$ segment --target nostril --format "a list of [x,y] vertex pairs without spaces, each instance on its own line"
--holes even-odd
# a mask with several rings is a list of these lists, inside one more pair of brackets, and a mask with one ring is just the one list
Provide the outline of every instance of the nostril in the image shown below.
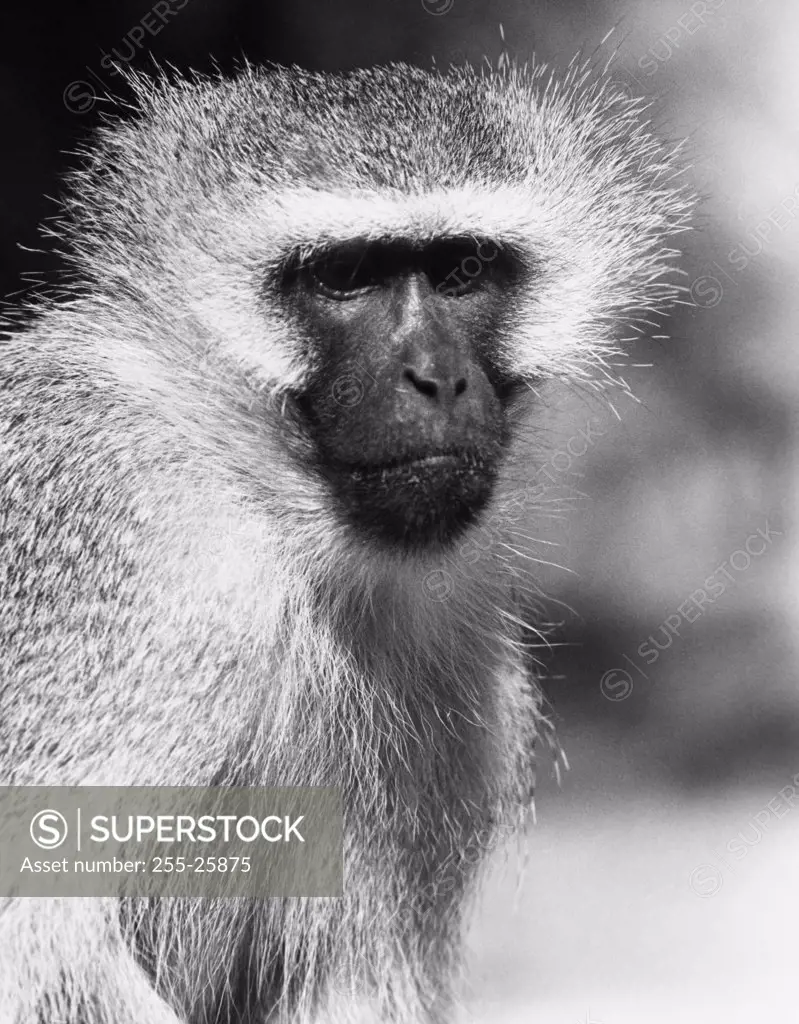
[[413,368],[407,367],[404,372],[405,379],[412,383],[415,389],[425,396],[432,398],[440,397],[441,392],[448,394],[451,385],[451,394],[456,398],[463,394],[467,388],[467,381],[465,377],[460,377],[451,384],[449,379],[442,380],[418,374]]
[[419,377],[412,368],[406,368],[404,375],[406,379],[410,381],[419,392],[429,397],[436,397],[439,390],[439,385],[435,380]]

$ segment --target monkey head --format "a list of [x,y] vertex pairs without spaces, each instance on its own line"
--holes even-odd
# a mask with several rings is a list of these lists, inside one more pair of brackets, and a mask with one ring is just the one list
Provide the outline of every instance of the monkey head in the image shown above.
[[[237,445],[247,472],[265,489],[280,489],[279,459],[294,482],[282,492],[289,504],[316,494],[318,515],[357,536],[404,552],[450,545],[490,501],[523,416],[535,408],[535,387],[548,377],[587,381],[603,377],[619,331],[665,306],[677,290],[665,277],[672,254],[661,240],[683,227],[688,205],[677,187],[666,185],[670,159],[640,123],[640,108],[607,82],[542,81],[543,70],[511,69],[498,74],[458,68],[443,76],[396,65],[336,76],[248,69],[234,82],[181,83],[177,89],[133,78],[142,105],[139,120],[108,133],[79,182],[73,210],[81,271],[89,267],[117,297],[130,295],[138,320],[149,303],[161,335],[143,338],[192,395],[203,365],[228,404],[213,432],[229,452]],[[255,398],[246,443],[238,432],[243,391]],[[269,457],[259,461],[253,442],[270,445]],[[198,432],[208,431],[205,408],[195,418]],[[259,417],[270,437],[258,439]]]

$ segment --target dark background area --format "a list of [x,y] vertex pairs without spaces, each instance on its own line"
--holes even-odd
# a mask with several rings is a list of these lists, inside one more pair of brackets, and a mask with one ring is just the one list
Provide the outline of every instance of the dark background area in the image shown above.
[[[548,673],[545,687],[572,769],[558,790],[543,764],[539,826],[527,840],[530,867],[513,918],[513,881],[498,880],[474,930],[473,1011],[481,1021],[618,1024],[633,1022],[795,1019],[789,923],[798,908],[799,812],[785,794],[799,768],[799,691],[796,668],[799,583],[795,524],[799,489],[797,305],[799,264],[799,15],[790,0],[571,2],[422,0],[174,1],[160,20],[155,3],[19,4],[3,14],[0,109],[4,131],[0,181],[0,292],[13,304],[36,282],[54,281],[59,262],[37,226],[53,214],[61,176],[124,85],[107,67],[108,56],[145,70],[153,61],[199,71],[230,70],[243,58],[331,70],[402,59],[425,66],[531,55],[563,67],[577,51],[615,56],[612,75],[632,93],[652,98],[652,117],[668,137],[684,139],[689,178],[702,198],[683,262],[690,298],[669,324],[670,341],[643,339],[631,349],[625,374],[637,402],[620,394],[613,410],[564,389],[545,411],[554,454],[589,425],[594,441],[580,459],[561,458],[552,496],[564,511],[557,519],[530,512],[531,549],[545,562],[535,572],[559,625],[542,657]],[[697,616],[689,599],[711,577],[726,584]],[[763,549],[747,561],[735,552]]]

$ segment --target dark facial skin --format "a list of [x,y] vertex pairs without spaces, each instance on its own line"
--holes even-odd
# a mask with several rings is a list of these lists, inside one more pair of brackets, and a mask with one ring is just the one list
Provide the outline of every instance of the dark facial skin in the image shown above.
[[393,241],[367,243],[361,240],[332,248],[312,262],[288,270],[284,284],[292,308],[310,339],[317,363],[312,381],[297,401],[317,455],[317,469],[330,484],[343,515],[357,528],[384,542],[416,546],[449,543],[471,522],[490,497],[507,433],[505,409],[517,383],[502,374],[493,358],[520,269],[512,255],[489,240],[439,238],[420,246]]

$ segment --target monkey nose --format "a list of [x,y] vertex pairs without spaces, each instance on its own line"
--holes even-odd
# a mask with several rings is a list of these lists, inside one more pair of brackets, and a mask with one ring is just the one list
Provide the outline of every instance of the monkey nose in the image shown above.
[[449,372],[428,367],[421,369],[406,365],[403,376],[418,393],[434,401],[452,402],[465,392],[467,388],[467,382],[466,377],[456,372]]

